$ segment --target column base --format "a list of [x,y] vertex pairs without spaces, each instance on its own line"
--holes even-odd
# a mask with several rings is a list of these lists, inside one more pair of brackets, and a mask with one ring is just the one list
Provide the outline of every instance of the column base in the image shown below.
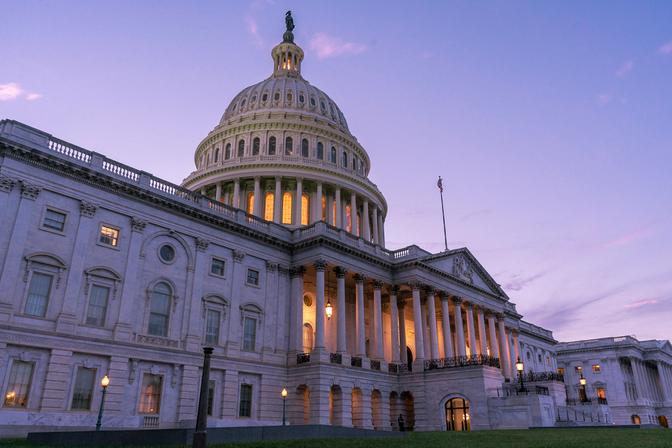
[[325,349],[327,348],[315,348],[310,354],[310,363],[330,363],[330,352]]
[[413,366],[412,371],[414,373],[424,373],[424,359],[417,359],[413,361],[412,366]]

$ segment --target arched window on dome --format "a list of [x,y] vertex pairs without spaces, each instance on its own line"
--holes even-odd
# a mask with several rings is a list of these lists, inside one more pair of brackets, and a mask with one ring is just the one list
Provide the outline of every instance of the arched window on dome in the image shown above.
[[345,208],[345,230],[348,232],[352,232],[351,217],[351,207],[348,203]]
[[341,163],[342,167],[347,168],[348,166],[348,157],[347,152],[344,151],[343,150]]
[[265,194],[264,215],[264,219],[268,221],[273,221],[274,217],[274,192],[268,192]]
[[220,149],[218,148],[215,149],[214,161],[216,164],[219,160]]
[[252,155],[259,155],[260,147],[260,141],[259,137],[255,137],[253,140],[252,151]]
[[302,138],[301,149],[302,157],[309,157],[309,145],[308,140],[304,138],[303,140]]
[[285,144],[285,150],[284,154],[286,155],[290,155],[292,154],[293,146],[293,141],[292,137],[286,137]]
[[316,155],[317,159],[322,160],[324,159],[324,146],[322,142],[318,142],[317,145]]
[[331,148],[330,159],[331,163],[336,164],[337,162],[337,151],[335,147],[333,145]]
[[276,153],[276,138],[275,136],[271,136],[269,139],[268,144],[268,155],[275,155]]
[[225,160],[227,160],[231,158],[231,144],[229,143],[227,143],[225,147],[225,152],[224,156]]
[[251,192],[247,194],[247,206],[246,210],[248,214],[253,214],[254,212],[254,194],[255,193]]
[[308,193],[303,193],[301,199],[301,225],[309,225],[310,207],[310,201]]
[[356,171],[358,170],[358,161],[359,163],[357,156],[353,156],[353,160],[352,164],[353,166],[353,170]]
[[361,222],[362,224],[361,216],[360,212],[357,212],[356,219],[356,235],[359,236],[361,235]]
[[292,193],[288,191],[283,194],[282,207],[282,224],[292,224],[292,213],[293,197]]
[[238,150],[237,157],[242,157],[244,156],[245,142],[242,138],[238,143]]

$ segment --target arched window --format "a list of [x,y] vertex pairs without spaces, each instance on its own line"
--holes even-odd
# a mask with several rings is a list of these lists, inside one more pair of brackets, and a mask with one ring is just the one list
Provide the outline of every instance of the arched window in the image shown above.
[[231,144],[229,143],[227,143],[225,149],[225,157],[224,155],[225,160],[227,160],[231,158]]
[[462,398],[454,398],[449,400],[448,400],[445,406],[446,414],[446,426],[448,431],[470,431],[470,425],[469,402]]
[[309,196],[306,192],[302,194],[301,203],[301,225],[307,225],[309,224],[310,208],[310,203]]
[[326,223],[327,217],[326,218],[327,211],[327,205],[326,196],[324,195],[322,195],[321,202],[321,212],[322,210],[321,217],[322,221],[325,221]]
[[347,168],[348,166],[348,157],[347,152],[343,151],[342,155],[342,159],[341,163],[342,167]]
[[324,159],[324,147],[322,142],[318,142],[317,145],[317,150],[316,155],[317,159],[322,160]]
[[274,192],[267,192],[265,195],[264,218],[265,220],[269,221],[273,221],[274,217]]
[[347,232],[352,232],[351,217],[351,207],[348,203],[345,208],[345,218],[346,222],[345,223],[345,228]]
[[244,155],[245,142],[242,138],[238,143],[238,152],[237,157],[243,157]]
[[150,294],[150,309],[148,329],[148,334],[151,335],[165,337],[168,333],[171,299],[172,301],[172,289],[166,282],[160,282],[155,285]]
[[302,157],[309,157],[309,145],[308,140],[304,138],[303,140],[302,138],[301,149]]
[[286,137],[285,144],[285,155],[290,155],[292,154],[293,146],[293,141],[292,137]]
[[283,194],[282,217],[282,224],[292,224],[292,212],[293,198],[291,192],[286,192]]
[[335,200],[332,203],[332,221],[330,224],[334,226],[336,226],[336,222],[337,222],[336,218],[337,208],[337,204]]
[[356,219],[356,235],[359,236],[361,235],[361,222],[362,224],[361,216],[360,212],[357,212]]
[[272,136],[269,138],[268,147],[268,155],[275,155],[276,153],[276,137]]
[[336,164],[337,160],[337,152],[335,147],[333,145],[331,148],[330,160],[332,164],[333,163]]
[[631,416],[631,420],[632,424],[638,425],[641,424],[641,419],[638,415],[634,414]]
[[303,327],[303,349],[304,353],[308,353],[312,352],[313,348],[314,334],[312,326],[308,323],[305,323]]
[[215,149],[214,161],[216,164],[219,160],[220,149],[218,148]]
[[250,192],[247,197],[247,210],[246,210],[248,214],[253,214],[254,212],[254,193]]
[[353,170],[356,171],[358,170],[358,158],[355,156],[353,156],[352,167],[353,165]]
[[260,139],[257,137],[256,136],[253,140],[252,153],[252,155],[258,155],[260,150]]

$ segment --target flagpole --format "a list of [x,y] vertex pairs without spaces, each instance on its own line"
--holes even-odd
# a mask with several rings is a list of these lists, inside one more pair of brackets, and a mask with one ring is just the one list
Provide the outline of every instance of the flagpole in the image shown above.
[[439,188],[440,192],[441,204],[442,211],[443,227],[444,237],[445,251],[448,251],[447,240],[446,226],[445,217],[445,213],[443,197],[443,190],[442,179],[439,175],[439,179],[437,184]]

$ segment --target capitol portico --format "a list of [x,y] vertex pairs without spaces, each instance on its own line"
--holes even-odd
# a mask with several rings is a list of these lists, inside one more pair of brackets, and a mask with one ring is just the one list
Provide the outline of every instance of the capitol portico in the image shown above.
[[[17,435],[34,428],[92,428],[101,402],[100,379],[108,375],[104,428],[186,428],[194,425],[203,346],[213,347],[207,406],[209,427],[279,425],[283,420],[282,388],[287,388],[287,418],[291,425],[311,423],[383,430],[469,430],[614,423],[603,384],[582,392],[579,404],[574,399],[576,377],[568,384],[552,332],[524,320],[509,296],[467,248],[456,248],[433,254],[415,245],[393,250],[385,245],[385,222],[388,211],[384,196],[368,178],[371,158],[349,130],[343,113],[333,100],[302,77],[303,51],[294,42],[290,15],[282,42],[272,50],[272,75],[242,91],[228,105],[218,125],[199,144],[194,155],[195,169],[180,186],[11,119],[0,121],[0,229],[0,296],[0,430]],[[638,379],[661,384],[650,401],[623,402],[615,416],[621,418],[629,412],[671,419],[669,366],[672,353],[669,344],[644,344],[643,354],[662,363],[660,370]],[[579,365],[580,352],[570,345],[573,365]],[[623,363],[622,371],[636,390],[630,368]]]

